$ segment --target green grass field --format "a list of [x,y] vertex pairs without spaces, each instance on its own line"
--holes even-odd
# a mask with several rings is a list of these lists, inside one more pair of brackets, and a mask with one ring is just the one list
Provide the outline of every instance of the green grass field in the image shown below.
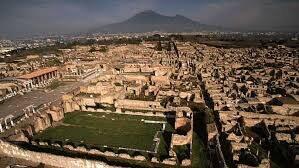
[[[162,129],[162,124],[152,124],[144,123],[142,120],[166,121],[166,119],[161,117],[134,116],[130,115],[107,113],[78,112],[77,112],[67,113],[63,121],[63,124],[59,126],[47,129],[34,137],[34,139],[67,142],[78,143],[96,147],[106,146],[111,147],[120,147],[137,149],[142,150],[146,150],[153,151],[155,144],[153,140],[156,133]],[[171,126],[167,125],[167,129],[169,130]]]

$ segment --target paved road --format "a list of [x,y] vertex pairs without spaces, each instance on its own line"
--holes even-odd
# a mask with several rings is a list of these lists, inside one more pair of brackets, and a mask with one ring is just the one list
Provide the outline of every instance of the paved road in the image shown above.
[[18,95],[7,100],[2,104],[0,104],[0,117],[4,117],[10,114],[12,114],[15,116],[22,114],[22,109],[23,109],[28,106],[33,104],[37,106],[43,104],[50,102],[53,102],[61,98],[62,95],[74,89],[83,84],[82,82],[75,82],[69,83],[69,82],[64,85],[59,87],[52,91],[48,92],[47,93],[41,90],[36,90],[29,92],[24,95]]
[[27,107],[32,104],[36,106],[47,103],[57,101],[55,100],[61,99],[62,95],[75,89],[79,87],[80,86],[88,84],[89,81],[97,77],[97,76],[102,74],[102,72],[100,72],[91,75],[79,82],[65,82],[65,85],[60,86],[54,90],[46,93],[46,92],[39,90],[35,90],[24,95],[18,95],[11,98],[7,100],[2,104],[0,104],[0,118],[5,117],[10,114],[14,115],[15,117],[23,114],[23,109]]
[[83,80],[79,82],[65,82],[65,85],[60,86],[54,90],[46,93],[46,92],[40,90],[36,90],[29,92],[24,95],[18,95],[11,98],[7,100],[2,104],[0,104],[0,118],[5,117],[10,114],[15,115],[13,116],[18,116],[23,114],[23,109],[32,104],[36,106],[47,103],[57,101],[55,100],[61,99],[62,95],[75,89],[80,86],[88,84],[90,80],[95,78],[96,76],[102,74],[100,73],[96,73],[94,74],[89,76]]

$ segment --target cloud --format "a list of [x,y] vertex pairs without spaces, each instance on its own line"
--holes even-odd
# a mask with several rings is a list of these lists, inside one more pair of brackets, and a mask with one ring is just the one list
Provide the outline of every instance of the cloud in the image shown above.
[[0,28],[0,33],[4,34],[12,32],[16,34],[20,34],[28,32],[35,32],[39,33],[56,32],[61,33],[87,30],[89,27],[97,26],[120,21],[125,19],[140,11],[153,8],[156,1],[142,0],[103,0],[99,1],[93,0],[86,1],[80,0],[30,0],[22,1],[10,0],[12,1],[0,2],[0,19],[4,24]]
[[229,27],[256,28],[265,29],[269,28],[282,27],[295,26],[299,26],[299,23],[296,18],[299,10],[299,5],[298,1],[292,0],[286,0],[282,1],[278,0],[222,0],[222,1],[207,3],[199,7],[198,13],[194,14],[194,18],[200,20],[205,23],[211,24],[215,24]]
[[49,32],[66,33],[89,30],[89,28],[106,24],[122,21],[141,11],[150,9],[155,10],[163,14],[170,15],[180,14],[202,22],[203,23],[228,27],[263,29],[275,28],[280,29],[284,29],[290,27],[299,27],[299,23],[297,17],[299,9],[299,4],[298,0],[183,0],[92,0],[4,0],[0,0],[0,18],[1,22],[0,31],[0,35],[17,35],[37,33],[45,33]]
[[126,19],[129,17],[130,17],[139,12],[152,9],[156,6],[158,1],[156,0],[117,0],[112,2],[113,4],[113,6],[107,14],[107,18],[111,18],[112,15],[114,17],[108,21],[112,22],[121,21]]

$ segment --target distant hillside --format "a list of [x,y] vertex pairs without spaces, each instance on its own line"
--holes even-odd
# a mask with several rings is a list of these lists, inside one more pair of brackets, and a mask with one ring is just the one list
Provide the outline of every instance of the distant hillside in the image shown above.
[[155,31],[168,32],[188,32],[201,31],[205,30],[208,31],[212,31],[221,30],[221,28],[219,27],[206,25],[190,19],[186,17],[180,15],[172,16],[165,16],[157,13],[153,11],[149,10],[150,11],[145,11],[137,14],[129,19],[119,23],[111,24],[92,30],[92,32],[113,33],[132,33],[151,32]]

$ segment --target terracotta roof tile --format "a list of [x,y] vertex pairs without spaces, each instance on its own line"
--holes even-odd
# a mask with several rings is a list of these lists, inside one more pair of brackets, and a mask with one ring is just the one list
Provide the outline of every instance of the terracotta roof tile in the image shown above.
[[18,78],[23,79],[31,79],[35,77],[41,76],[41,75],[49,73],[57,70],[57,68],[55,67],[48,67],[50,68],[46,68],[35,71],[28,74],[23,75],[18,77]]

